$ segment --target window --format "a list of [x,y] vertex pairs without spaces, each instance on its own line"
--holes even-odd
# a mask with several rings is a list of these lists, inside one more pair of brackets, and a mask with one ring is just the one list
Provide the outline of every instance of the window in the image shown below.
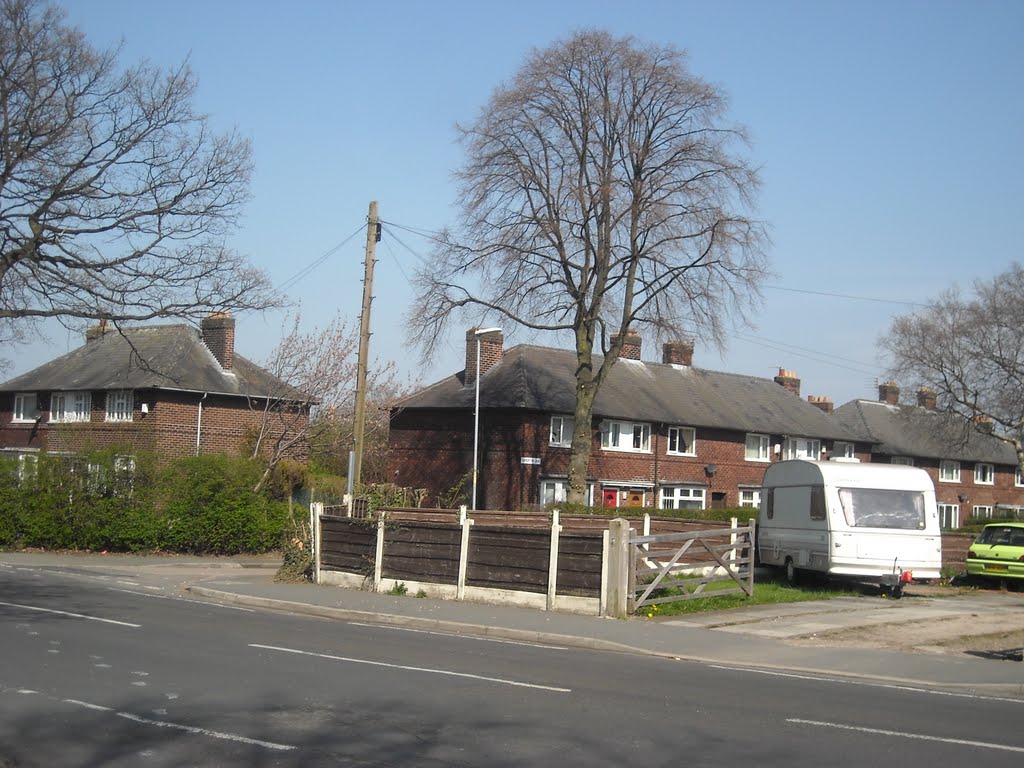
[[939,503],[937,506],[939,514],[940,526],[943,529],[954,529],[958,527],[959,521],[959,505],[955,504],[951,504]]
[[956,461],[950,461],[944,460],[940,462],[939,473],[939,478],[941,482],[960,482],[960,463]]
[[1019,487],[1024,486],[1024,476],[1020,467],[1017,467],[1015,471],[1015,485]]
[[973,510],[973,517],[991,519],[993,516],[993,507],[989,505],[974,505]]
[[926,523],[924,493],[917,491],[889,489],[851,488],[839,488],[840,501],[847,524],[853,527],[861,527],[915,530],[924,529]]
[[976,463],[974,473],[974,484],[994,485],[994,468],[992,464],[988,463]]
[[695,429],[688,427],[671,427],[668,431],[668,447],[667,452],[672,454],[696,456],[695,439]]
[[891,459],[891,464],[896,465],[910,466],[914,466],[914,460],[912,457],[904,456],[892,456]]
[[675,487],[663,487],[661,491],[661,509],[705,509],[706,489],[702,487],[688,486],[677,486]]
[[756,508],[760,508],[761,490],[759,489],[749,489],[739,488],[739,506],[742,508],[747,507]]
[[107,393],[106,404],[106,421],[131,421],[133,409],[133,393],[129,390],[114,390]]
[[816,440],[797,438],[790,438],[785,440],[784,444],[783,455],[785,459],[795,459],[818,460],[820,457],[820,441]]
[[838,458],[855,458],[854,444],[849,442],[836,441],[833,445],[832,456]]
[[23,484],[35,478],[37,473],[38,457],[33,454],[18,454],[18,468],[17,468],[19,484]]
[[574,418],[563,416],[551,416],[549,444],[552,446],[565,447],[571,447],[574,428]]
[[770,461],[770,453],[769,436],[760,434],[747,434],[745,446],[745,459],[749,461],[761,461],[765,462]]
[[32,422],[36,420],[38,412],[37,403],[37,397],[35,393],[16,393],[12,420],[16,422]]
[[641,452],[648,452],[650,448],[650,425],[645,423],[637,423],[612,421],[603,423],[601,431],[602,441],[602,448],[609,450]]
[[78,392],[60,392],[51,394],[50,411],[50,422],[76,422],[89,421],[91,414],[91,393],[86,391]]
[[810,508],[809,512],[811,520],[825,520],[827,517],[827,511],[824,486],[812,486],[810,489]]
[[[566,480],[545,480],[541,482],[541,503],[545,505],[553,503],[563,503],[567,500],[568,484]],[[585,498],[585,504],[589,506],[593,506],[593,484],[588,483]],[[134,471],[134,462],[132,468]]]

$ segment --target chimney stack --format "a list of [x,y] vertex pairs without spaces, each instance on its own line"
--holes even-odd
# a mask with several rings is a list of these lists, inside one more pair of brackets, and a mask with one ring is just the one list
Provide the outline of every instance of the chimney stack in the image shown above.
[[925,387],[922,387],[917,390],[917,401],[919,406],[929,410],[935,410],[937,401],[935,392],[929,388]]
[[[635,331],[628,330],[623,340],[620,355],[621,359],[641,360],[642,339]],[[620,339],[620,334],[614,334],[611,338],[611,344],[614,346]]]
[[482,334],[477,336],[478,327],[472,327],[466,333],[466,359],[464,375],[464,386],[471,387],[476,385],[477,365],[477,344],[479,340],[480,356],[480,363],[479,370],[481,377],[503,358],[503,334],[500,330]]
[[200,332],[201,339],[224,370],[231,370],[233,366],[235,335],[235,319],[227,312],[215,312],[206,317],[201,321]]
[[107,320],[101,320],[98,324],[87,329],[85,333],[85,340],[87,344],[102,338],[107,331]]
[[834,403],[831,397],[827,396],[807,395],[808,402],[827,414],[832,414],[834,410]]
[[668,342],[663,344],[663,363],[685,366],[692,366],[692,362],[694,350],[694,341],[680,341]]
[[778,375],[774,377],[774,381],[792,393],[798,396],[800,395],[800,389],[801,381],[793,371],[782,368],[780,368]]
[[899,400],[900,388],[896,382],[892,381],[888,381],[879,385],[879,401],[891,405],[897,405]]

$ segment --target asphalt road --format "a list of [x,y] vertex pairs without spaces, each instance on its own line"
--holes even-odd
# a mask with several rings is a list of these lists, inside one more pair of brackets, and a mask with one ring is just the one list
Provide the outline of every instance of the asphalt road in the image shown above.
[[1019,766],[1024,758],[1024,701],[925,691],[885,685],[424,632],[254,611],[183,599],[153,585],[11,567],[0,572],[0,766],[330,766],[716,765],[736,761],[766,765],[862,766],[868,764]]

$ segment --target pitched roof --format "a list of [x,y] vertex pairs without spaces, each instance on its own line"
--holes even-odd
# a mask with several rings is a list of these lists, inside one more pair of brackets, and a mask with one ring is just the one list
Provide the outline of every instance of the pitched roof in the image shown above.
[[[619,359],[595,398],[594,417],[664,423],[762,433],[846,440],[855,439],[846,429],[818,408],[771,380],[678,365]],[[527,345],[520,345],[507,350],[501,360],[480,378],[480,404],[487,408],[510,408],[571,414],[575,405],[575,352]],[[400,403],[399,408],[465,409],[474,407],[475,388],[464,386],[464,371],[423,388]],[[595,367],[602,359],[595,357]]]
[[307,400],[302,394],[257,365],[236,354],[231,370],[224,370],[200,337],[197,329],[183,324],[135,327],[107,333],[68,353],[0,385],[0,391],[58,391],[124,389],[168,389],[254,397],[269,396],[284,399]]
[[984,462],[1015,465],[1017,461],[1014,449],[1002,440],[966,427],[966,423],[943,412],[910,405],[893,405],[873,400],[854,400],[834,410],[834,416],[861,440],[876,443],[875,452],[887,455]]

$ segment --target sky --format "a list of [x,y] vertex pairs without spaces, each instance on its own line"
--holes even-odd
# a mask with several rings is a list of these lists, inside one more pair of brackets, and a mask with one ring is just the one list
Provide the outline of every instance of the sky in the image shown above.
[[[409,279],[430,253],[430,241],[405,228],[436,232],[456,221],[454,173],[463,159],[454,125],[475,119],[495,87],[511,78],[529,54],[590,26],[687,51],[690,71],[718,86],[729,98],[729,120],[746,126],[753,140],[748,155],[761,169],[762,186],[756,213],[770,231],[770,276],[752,328],[735,332],[724,351],[696,339],[695,366],[770,378],[786,367],[802,379],[802,395],[831,395],[837,406],[856,398],[874,399],[887,368],[876,344],[896,316],[913,310],[951,287],[993,278],[1022,257],[1024,237],[1024,52],[1024,3],[1014,0],[805,2],[649,0],[641,4],[595,0],[490,2],[454,0],[360,2],[232,0],[67,0],[68,19],[101,48],[122,42],[125,64],[144,59],[169,68],[187,59],[201,83],[195,102],[218,130],[236,129],[253,143],[255,170],[246,214],[229,244],[265,270],[300,308],[303,330],[314,331],[338,315],[358,324],[368,205],[375,199],[385,225],[374,274],[371,355],[378,362],[393,361],[408,384],[426,384],[463,369],[465,328],[456,328],[430,361],[406,344],[405,311],[414,295]],[[283,333],[282,312],[239,316],[235,349],[253,361],[266,358]],[[81,345],[81,337],[57,326],[41,342],[9,351],[14,376]],[[560,341],[505,328],[506,346],[524,342],[558,346]],[[644,347],[644,359],[661,361],[654,339]]]

